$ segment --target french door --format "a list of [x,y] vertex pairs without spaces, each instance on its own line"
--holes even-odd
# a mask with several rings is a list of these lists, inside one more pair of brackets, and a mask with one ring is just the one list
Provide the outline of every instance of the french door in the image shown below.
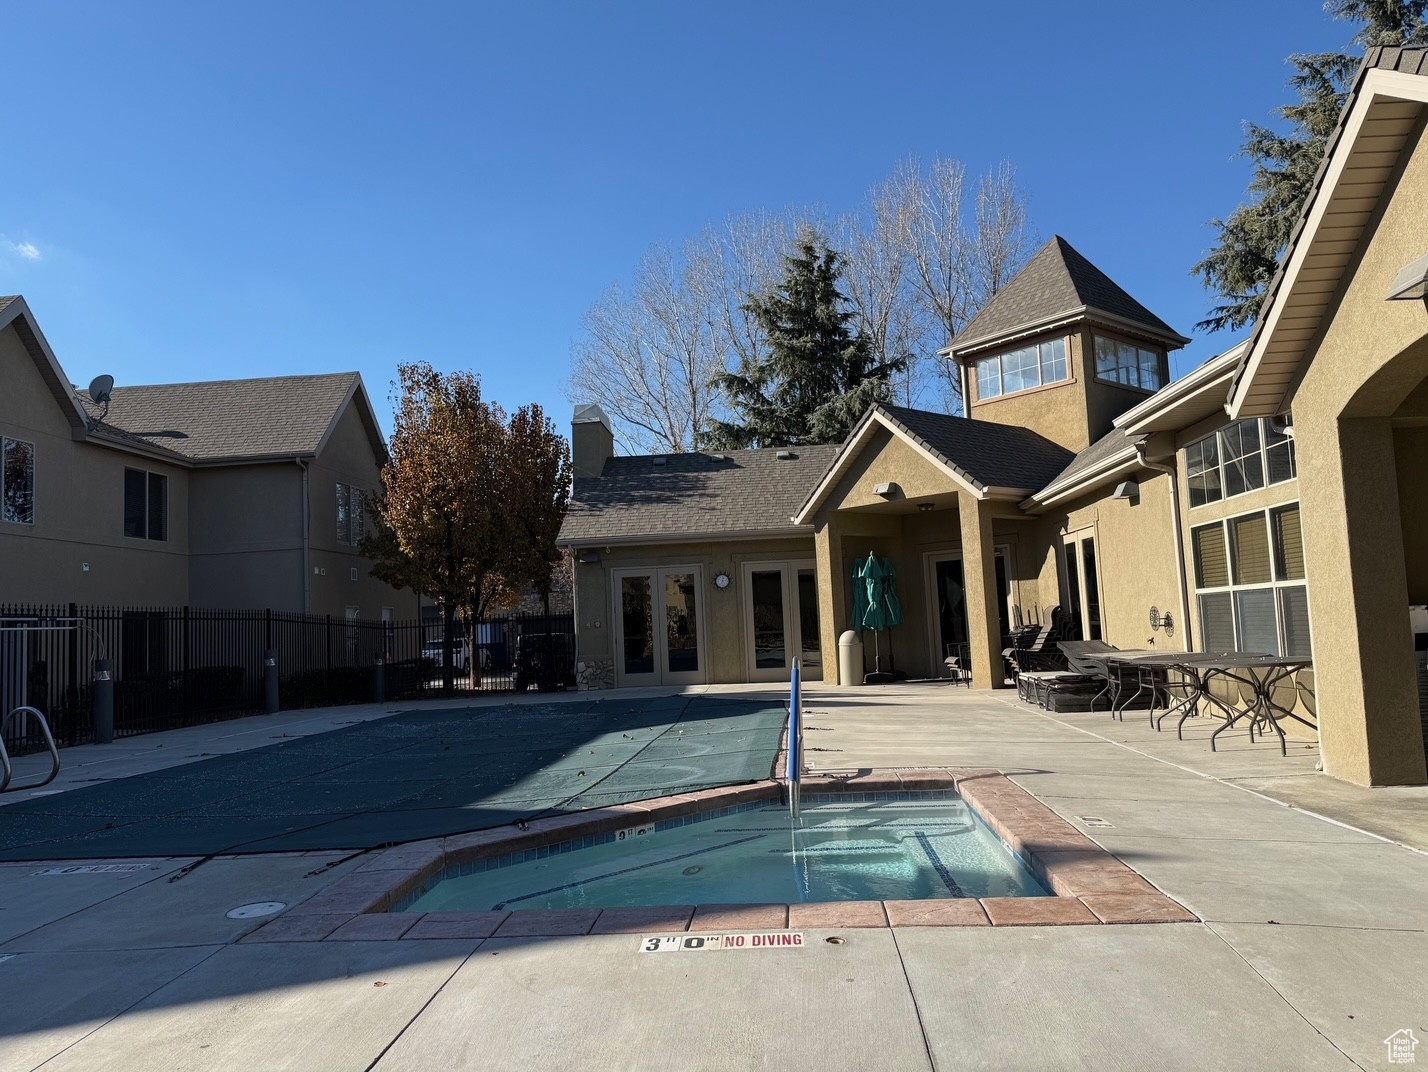
[[1063,610],[1079,628],[1081,638],[1087,640],[1103,640],[1103,632],[1098,563],[1094,531],[1089,529],[1066,535],[1063,542],[1061,578],[1062,586]]
[[702,603],[702,569],[698,566],[677,566],[673,567],[613,570],[617,684],[622,686],[703,684],[707,678]]
[[815,562],[809,561],[745,563],[742,568],[742,597],[744,612],[747,679],[751,681],[787,681],[793,658],[799,658],[805,675],[818,671],[821,662]]

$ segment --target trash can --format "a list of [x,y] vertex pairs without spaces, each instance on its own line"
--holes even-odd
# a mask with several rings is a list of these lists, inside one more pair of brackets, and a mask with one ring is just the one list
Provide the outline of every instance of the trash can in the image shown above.
[[863,644],[858,633],[851,629],[841,634],[838,644],[839,672],[839,684],[843,686],[862,685],[864,676],[863,661]]

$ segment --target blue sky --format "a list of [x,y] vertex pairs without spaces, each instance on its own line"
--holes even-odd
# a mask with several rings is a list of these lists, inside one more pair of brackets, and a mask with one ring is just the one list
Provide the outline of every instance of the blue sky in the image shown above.
[[[569,416],[564,387],[583,312],[655,242],[676,243],[736,212],[814,205],[833,215],[859,207],[866,190],[908,156],[956,156],[977,173],[1005,158],[1016,164],[1038,237],[1060,233],[1181,333],[1189,334],[1211,302],[1189,270],[1214,237],[1206,222],[1241,201],[1249,170],[1236,156],[1245,120],[1265,121],[1288,97],[1289,53],[1344,48],[1355,28],[1330,20],[1313,0],[1206,0],[1193,4],[723,3],[336,4],[79,3],[14,5],[7,11],[0,88],[7,145],[0,161],[0,293],[23,292],[72,381],[108,371],[122,384],[360,369],[389,431],[388,387],[400,360],[479,370],[489,395],[509,407],[540,401],[563,429]],[[1177,376],[1237,340],[1225,333],[1196,340],[1174,363]]]

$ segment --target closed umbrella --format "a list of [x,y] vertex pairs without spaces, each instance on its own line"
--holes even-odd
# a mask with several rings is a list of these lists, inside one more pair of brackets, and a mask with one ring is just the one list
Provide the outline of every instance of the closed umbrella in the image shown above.
[[860,569],[865,589],[866,609],[862,618],[863,626],[875,631],[875,671],[865,676],[865,683],[884,683],[897,679],[897,674],[880,671],[880,644],[879,631],[899,626],[902,620],[901,605],[895,590],[896,571],[889,559],[880,560],[870,553]]
[[860,632],[865,628],[864,619],[868,609],[867,586],[863,571],[866,563],[862,561],[855,561],[851,569],[850,576],[853,595],[850,628],[856,631]]

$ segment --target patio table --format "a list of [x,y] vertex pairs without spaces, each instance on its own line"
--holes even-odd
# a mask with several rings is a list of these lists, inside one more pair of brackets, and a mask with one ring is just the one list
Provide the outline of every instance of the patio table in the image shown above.
[[[1274,701],[1276,687],[1313,664],[1307,657],[1282,657],[1258,652],[1180,653],[1129,651],[1106,654],[1108,668],[1118,664],[1133,668],[1141,675],[1137,695],[1148,687],[1152,690],[1151,721],[1158,730],[1165,717],[1177,711],[1182,712],[1177,724],[1177,736],[1183,739],[1183,724],[1198,708],[1201,700],[1207,701],[1224,713],[1226,721],[1211,734],[1211,749],[1215,750],[1217,736],[1243,718],[1249,717],[1251,740],[1257,726],[1268,723],[1280,738],[1282,754],[1287,756],[1287,742],[1279,720],[1288,717],[1314,730],[1318,726]],[[1154,691],[1165,686],[1156,683],[1156,675],[1179,672],[1188,684],[1187,695],[1155,718]],[[1243,709],[1215,695],[1211,687],[1216,678],[1234,683],[1241,696],[1248,690],[1252,695],[1252,701]]]

